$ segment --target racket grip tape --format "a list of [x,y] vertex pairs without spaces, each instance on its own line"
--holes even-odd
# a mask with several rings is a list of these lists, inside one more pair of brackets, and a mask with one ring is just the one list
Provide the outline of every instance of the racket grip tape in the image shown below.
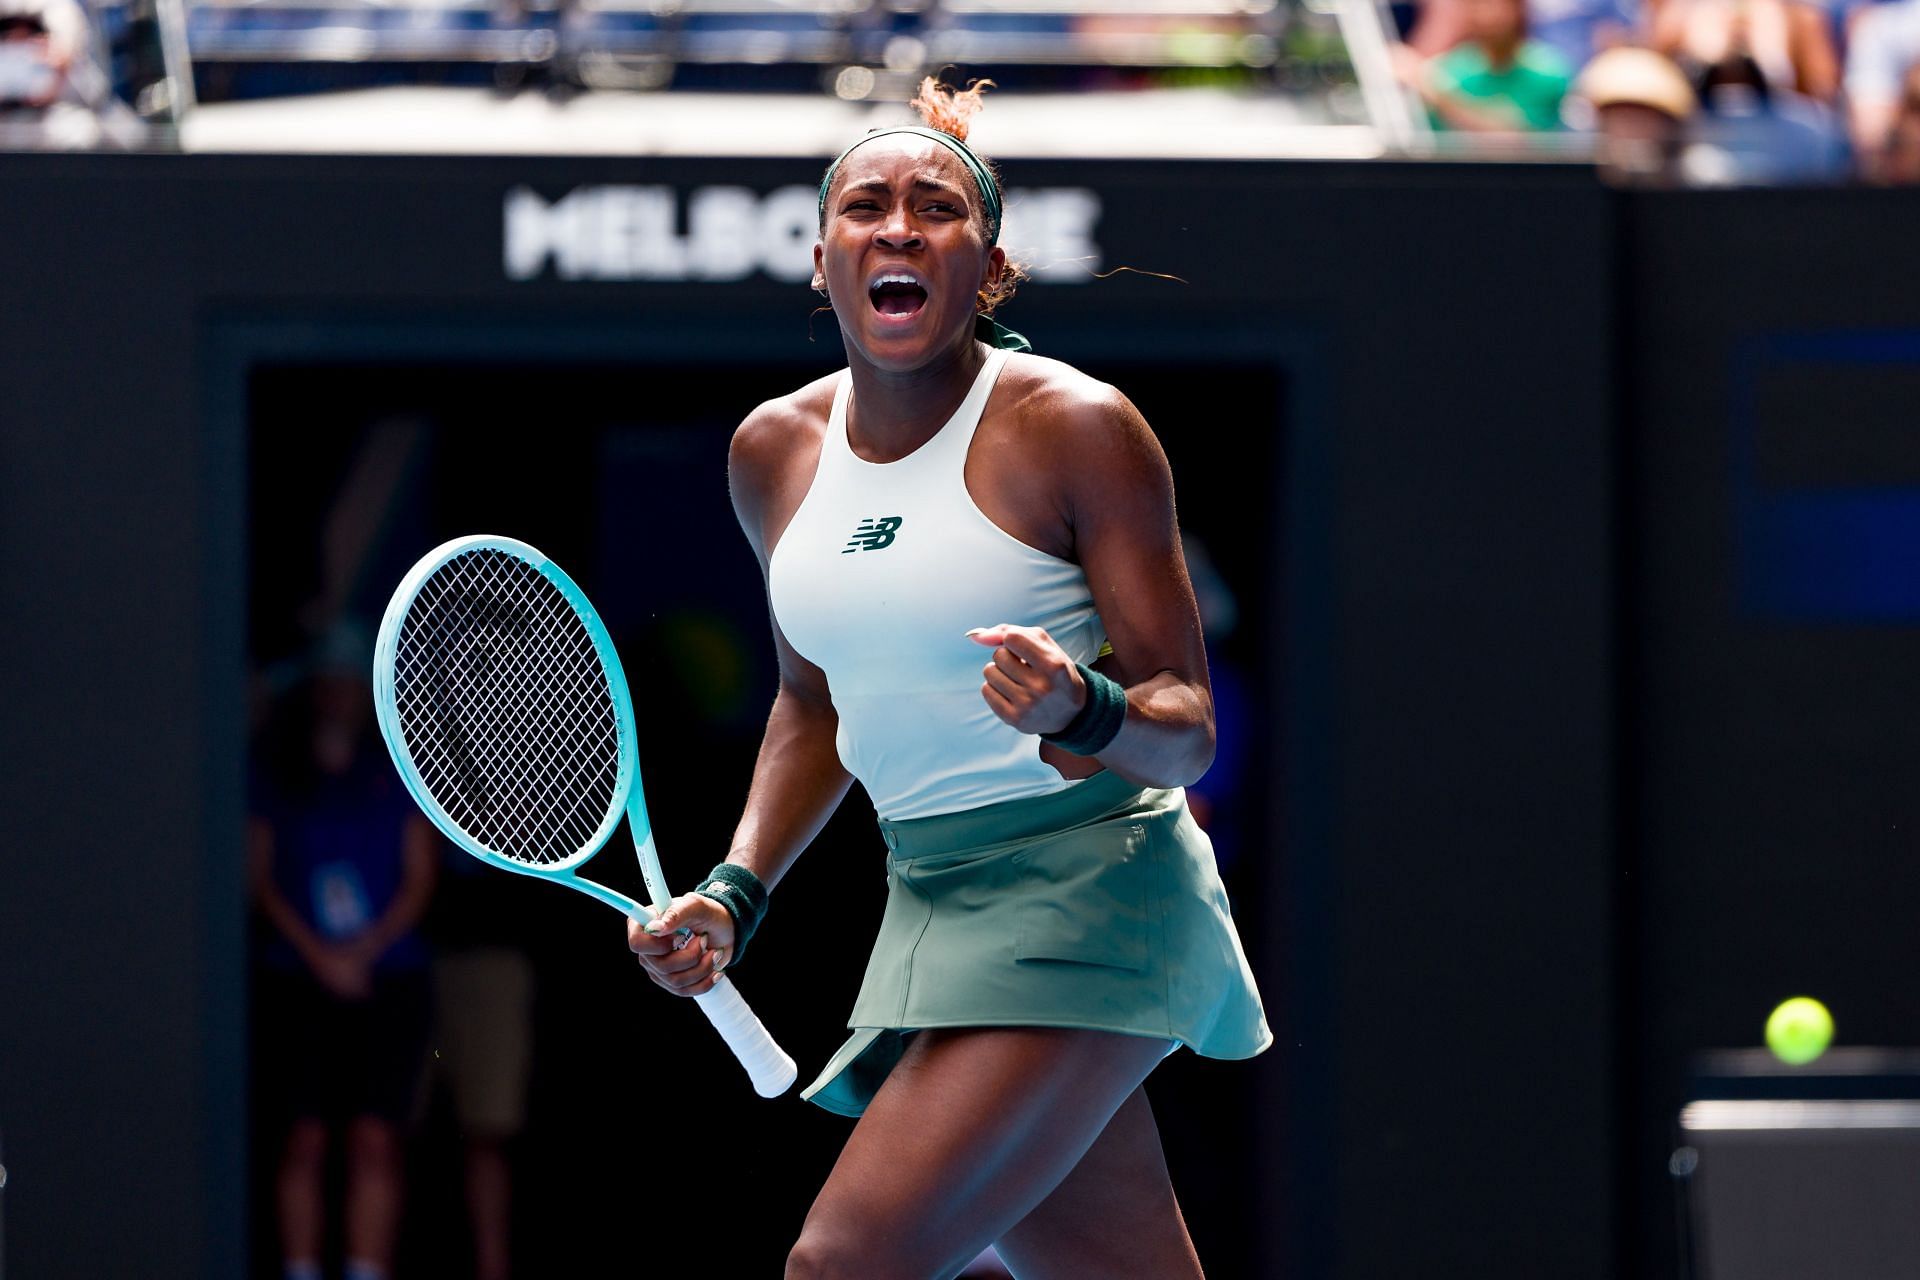
[[794,1061],[776,1042],[724,974],[704,993],[695,997],[695,1001],[746,1070],[757,1093],[763,1097],[778,1097],[791,1087],[797,1076],[797,1067]]

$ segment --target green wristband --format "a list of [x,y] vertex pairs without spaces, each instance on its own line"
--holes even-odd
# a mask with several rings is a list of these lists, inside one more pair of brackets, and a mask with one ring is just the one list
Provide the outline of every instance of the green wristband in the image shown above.
[[715,866],[707,879],[693,890],[723,906],[733,919],[736,931],[732,954],[726,961],[725,967],[730,969],[739,962],[750,938],[765,915],[769,904],[769,892],[756,874],[742,865],[724,862]]
[[1075,664],[1087,687],[1087,700],[1071,722],[1057,732],[1040,735],[1042,739],[1076,755],[1094,756],[1111,744],[1124,723],[1127,707],[1125,689],[1115,681],[1083,664]]

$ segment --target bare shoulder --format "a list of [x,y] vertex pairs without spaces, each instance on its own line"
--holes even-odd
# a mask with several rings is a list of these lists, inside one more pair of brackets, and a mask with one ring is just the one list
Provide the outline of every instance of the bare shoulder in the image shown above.
[[1083,467],[1090,463],[1129,469],[1145,464],[1155,469],[1165,469],[1164,453],[1145,418],[1121,390],[1061,361],[1023,353],[1012,356],[1002,376],[1009,393],[1008,407],[1023,436],[1047,454],[1069,459]]
[[831,409],[838,374],[829,374],[788,394],[765,401],[752,410],[735,431],[729,446],[728,467],[729,488],[738,520],[758,552],[769,544],[769,528],[783,528],[812,476]]
[[838,374],[829,374],[785,395],[762,402],[750,412],[735,431],[729,450],[729,466],[737,481],[773,469],[797,447],[816,446],[829,416]]

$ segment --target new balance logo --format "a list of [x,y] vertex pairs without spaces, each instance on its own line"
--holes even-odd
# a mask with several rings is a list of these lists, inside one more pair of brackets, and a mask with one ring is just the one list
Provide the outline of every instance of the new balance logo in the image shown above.
[[847,554],[862,550],[875,551],[883,549],[894,542],[897,530],[903,522],[903,517],[897,516],[863,519],[841,554]]

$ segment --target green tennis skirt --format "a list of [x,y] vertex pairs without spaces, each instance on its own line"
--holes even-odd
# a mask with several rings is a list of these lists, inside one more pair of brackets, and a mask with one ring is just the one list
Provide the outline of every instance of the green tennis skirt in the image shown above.
[[1059,792],[944,815],[880,824],[889,849],[889,893],[880,929],[848,1027],[854,1032],[802,1096],[829,1110],[854,1117],[862,1113],[901,1054],[907,1033],[918,1029],[965,1026],[1058,1026],[1163,1038],[1212,1058],[1243,1059],[1265,1050],[1272,1040],[1206,835],[1190,817],[1183,790],[1142,789],[1106,771]]

